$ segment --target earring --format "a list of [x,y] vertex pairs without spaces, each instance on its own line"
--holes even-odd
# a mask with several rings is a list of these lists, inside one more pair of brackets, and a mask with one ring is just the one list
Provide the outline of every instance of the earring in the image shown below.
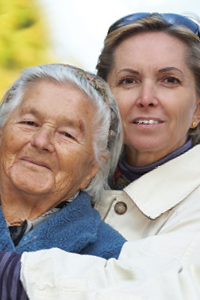
[[197,123],[194,121],[193,123],[192,121],[192,126],[190,127],[195,128],[197,127]]

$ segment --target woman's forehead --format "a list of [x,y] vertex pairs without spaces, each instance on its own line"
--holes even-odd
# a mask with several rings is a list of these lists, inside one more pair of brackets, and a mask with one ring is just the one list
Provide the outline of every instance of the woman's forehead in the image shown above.
[[133,67],[143,65],[152,65],[156,68],[177,67],[177,64],[186,65],[187,46],[180,40],[165,33],[157,32],[152,32],[148,33],[145,33],[134,35],[128,38],[121,43],[116,49],[114,55],[114,67],[125,68]]
[[86,125],[91,121],[95,111],[93,104],[87,95],[72,84],[61,85],[50,82],[40,82],[35,85],[31,85],[25,92],[23,96],[22,100],[16,109],[16,112],[20,115],[28,114],[29,113],[33,115],[38,117],[53,118],[60,122],[65,122],[69,124],[75,124],[77,121],[81,130],[83,130],[83,125],[79,125],[83,123]]

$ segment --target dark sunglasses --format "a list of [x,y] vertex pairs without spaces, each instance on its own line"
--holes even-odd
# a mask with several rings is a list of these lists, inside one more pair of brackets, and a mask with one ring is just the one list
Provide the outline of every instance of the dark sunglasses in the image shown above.
[[[200,38],[200,28],[196,23],[184,16],[177,14],[170,13],[166,13],[162,14],[156,13],[158,15],[165,21],[169,24],[172,25],[180,25],[185,27],[189,29],[196,35]],[[111,25],[108,31],[108,34],[123,26],[127,25],[135,21],[137,21],[151,15],[151,13],[137,13],[129,15],[128,15],[120,19]]]

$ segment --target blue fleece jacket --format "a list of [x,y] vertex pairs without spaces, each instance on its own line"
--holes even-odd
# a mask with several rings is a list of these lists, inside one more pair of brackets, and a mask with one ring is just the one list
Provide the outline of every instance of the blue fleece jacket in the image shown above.
[[0,250],[22,253],[27,250],[27,252],[56,247],[64,250],[70,252],[85,254],[89,254],[99,256],[107,259],[112,257],[117,258],[123,245],[126,240],[115,230],[101,220],[100,215],[91,205],[91,200],[88,194],[84,192],[81,192],[78,197],[67,206],[54,214],[49,218],[38,225],[36,228],[25,234],[17,246],[14,245],[10,235],[9,229],[6,226],[6,221],[0,207]]

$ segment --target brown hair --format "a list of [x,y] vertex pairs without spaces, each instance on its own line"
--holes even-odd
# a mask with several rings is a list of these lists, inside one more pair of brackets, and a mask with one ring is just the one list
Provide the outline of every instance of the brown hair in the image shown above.
[[[112,69],[114,65],[114,55],[116,47],[128,38],[134,35],[145,32],[164,32],[182,41],[188,48],[186,59],[187,65],[194,75],[196,86],[196,93],[200,98],[200,41],[198,36],[197,36],[191,31],[185,27],[176,25],[171,25],[158,14],[151,14],[146,17],[119,28],[107,34],[107,35],[104,41],[104,46],[98,60],[97,66],[96,67],[98,75],[107,81],[108,75]],[[200,123],[195,129],[189,129],[188,135],[192,137],[194,145],[200,143]]]

